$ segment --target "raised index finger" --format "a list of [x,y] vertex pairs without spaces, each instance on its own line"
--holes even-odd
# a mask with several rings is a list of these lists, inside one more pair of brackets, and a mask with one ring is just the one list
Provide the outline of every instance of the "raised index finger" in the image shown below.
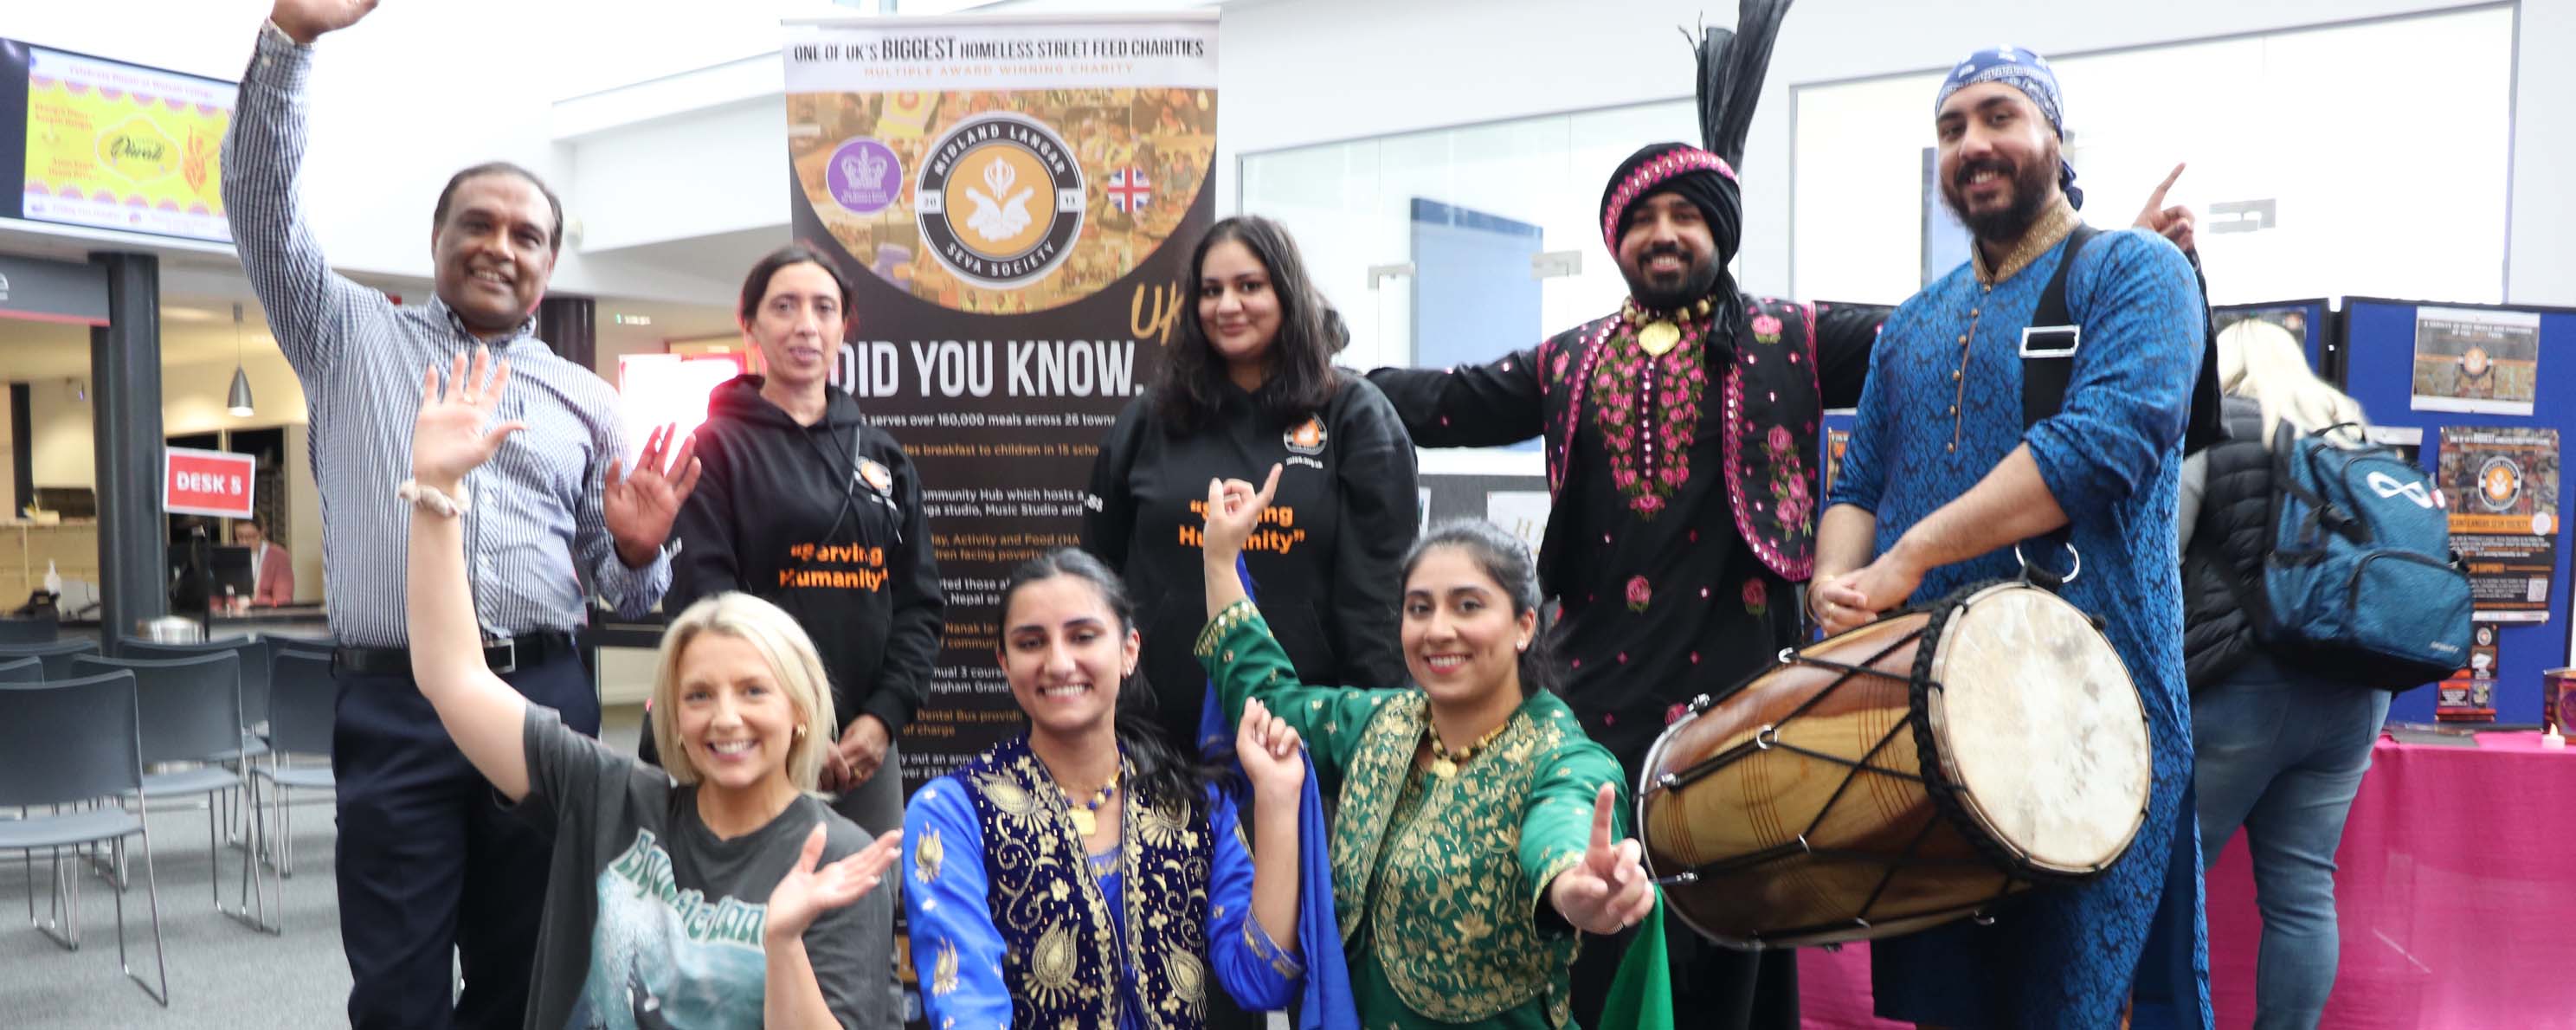
[[2145,208],[2156,211],[2164,207],[2164,200],[2170,188],[2185,170],[2186,163],[2178,163],[2152,192]]
[[1613,827],[1616,790],[1611,784],[1604,783],[1596,796],[1594,817],[1589,849],[1589,856],[1596,861],[1602,861],[1610,856],[1613,846]]

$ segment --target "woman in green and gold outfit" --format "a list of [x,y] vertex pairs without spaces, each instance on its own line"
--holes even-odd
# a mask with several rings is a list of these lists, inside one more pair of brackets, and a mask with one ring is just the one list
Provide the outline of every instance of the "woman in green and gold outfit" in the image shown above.
[[[1372,690],[1302,684],[1238,579],[1236,559],[1278,484],[1276,466],[1261,489],[1239,480],[1211,483],[1204,543],[1206,594],[1211,616],[1195,647],[1231,719],[1250,699],[1261,702],[1304,736],[1325,789],[1339,789],[1339,809],[1330,834],[1334,899],[1362,1024],[1369,1029],[1455,1025],[1517,1030],[1556,1030],[1570,1025],[1568,971],[1584,933],[1611,934],[1660,913],[1634,839],[1619,839],[1621,769],[1608,751],[1587,738],[1563,703],[1545,688],[1534,569],[1526,547],[1488,523],[1469,521],[1438,526],[1414,546],[1404,562],[1400,639],[1414,687]],[[1669,987],[1661,955],[1638,955],[1628,997],[1642,1009],[1604,1017],[1609,1026],[1669,1025]]]

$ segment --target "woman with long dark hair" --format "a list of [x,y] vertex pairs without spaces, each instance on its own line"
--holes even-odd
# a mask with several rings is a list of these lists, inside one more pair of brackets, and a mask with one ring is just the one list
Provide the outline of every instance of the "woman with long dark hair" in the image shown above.
[[1151,694],[1128,690],[1141,652],[1133,610],[1115,574],[1085,552],[1063,549],[1033,558],[1014,571],[1002,594],[999,661],[1029,729],[916,791],[907,813],[903,860],[912,957],[930,1026],[1188,1030],[1203,1027],[1218,988],[1253,1010],[1283,1008],[1304,976],[1298,948],[1300,805],[1305,769],[1297,733],[1255,705],[1247,710],[1233,743],[1250,785],[1251,830],[1245,833],[1233,794],[1209,782],[1151,721]]
[[[1193,649],[1229,711],[1263,703],[1307,738],[1319,777],[1340,799],[1330,834],[1333,889],[1358,1015],[1365,1026],[1469,1026],[1500,1030],[1554,1030],[1572,1025],[1569,968],[1585,934],[1607,935],[1638,925],[1656,911],[1656,893],[1642,866],[1638,841],[1621,838],[1620,764],[1588,736],[1548,686],[1556,672],[1542,628],[1536,567],[1525,545],[1487,522],[1468,520],[1435,525],[1402,559],[1401,651],[1413,684],[1397,690],[1374,690],[1303,683],[1239,581],[1234,562],[1277,488],[1280,469],[1258,491],[1240,479],[1206,484],[1203,576],[1208,620]],[[1658,915],[1623,962],[1604,1027],[1670,1027],[1669,974]]]
[[836,793],[835,810],[874,832],[902,822],[903,788],[893,741],[926,695],[946,609],[915,468],[893,436],[870,422],[851,396],[828,385],[828,374],[850,321],[850,284],[831,258],[802,243],[775,249],[752,267],[741,288],[738,315],[746,346],[761,356],[763,373],[744,375],[717,388],[695,442],[703,476],[674,523],[682,548],[674,558],[666,609],[677,611],[696,599],[732,589],[773,601],[804,625],[820,650],[842,725],[835,729],[819,785]]
[[1213,478],[1277,464],[1287,468],[1276,502],[1248,550],[1247,564],[1282,644],[1300,675],[1315,681],[1393,687],[1405,676],[1394,633],[1397,561],[1417,531],[1417,491],[1412,446],[1392,408],[1373,384],[1330,363],[1342,341],[1338,322],[1321,300],[1288,233],[1269,218],[1245,216],[1218,221],[1196,245],[1189,268],[1196,301],[1183,306],[1161,381],[1122,413],[1095,460],[1083,545],[1120,572],[1138,605],[1147,644],[1142,667],[1160,706],[1166,739],[1184,749],[1197,747],[1206,681],[1186,648],[1203,619],[1198,538],[1205,484]]

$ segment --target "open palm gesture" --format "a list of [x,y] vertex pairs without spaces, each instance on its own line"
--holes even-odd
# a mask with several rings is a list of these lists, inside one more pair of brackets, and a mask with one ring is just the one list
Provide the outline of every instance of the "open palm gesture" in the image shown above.
[[682,441],[674,455],[671,449],[677,426],[666,424],[651,433],[631,472],[621,475],[621,462],[612,460],[603,478],[603,518],[621,556],[630,567],[639,567],[650,561],[653,553],[668,539],[677,512],[698,481],[702,465],[694,455],[694,435]]
[[493,359],[486,348],[476,347],[470,367],[466,355],[455,356],[443,387],[438,369],[433,365],[425,371],[420,411],[416,419],[412,447],[412,476],[419,483],[446,490],[462,480],[466,473],[491,459],[508,436],[527,427],[518,421],[489,426],[511,374],[506,360]]
[[773,890],[767,902],[765,933],[780,938],[800,936],[825,912],[850,904],[874,889],[899,854],[902,832],[898,830],[883,834],[865,848],[828,865],[817,866],[826,841],[826,828],[818,822],[805,840],[798,857]]
[[1595,815],[1590,843],[1582,862],[1557,875],[1550,888],[1551,901],[1563,919],[1581,931],[1598,935],[1615,933],[1637,923],[1651,911],[1656,896],[1640,861],[1640,845],[1633,837],[1612,842],[1613,810],[1618,795],[1614,787],[1605,783],[1596,797]]

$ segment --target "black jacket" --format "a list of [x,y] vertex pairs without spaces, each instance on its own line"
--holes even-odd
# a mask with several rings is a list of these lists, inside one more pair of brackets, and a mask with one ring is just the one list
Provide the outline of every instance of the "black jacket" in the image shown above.
[[695,434],[703,477],[677,517],[674,531],[681,540],[663,610],[675,616],[698,598],[729,590],[744,591],[777,604],[797,619],[813,640],[832,683],[835,717],[844,727],[861,713],[877,715],[891,731],[901,731],[927,695],[939,647],[946,604],[921,501],[922,485],[906,454],[890,435],[867,422],[854,399],[832,389],[824,419],[804,427],[759,393],[762,377],[747,374],[721,386],[711,395],[708,421]]
[[1190,505],[1204,503],[1210,478],[1261,479],[1273,463],[1285,465],[1271,515],[1245,550],[1259,605],[1301,680],[1318,685],[1393,687],[1408,681],[1398,639],[1400,561],[1418,532],[1418,499],[1413,448],[1387,399],[1369,382],[1337,368],[1335,395],[1315,416],[1283,420],[1261,413],[1248,395],[1228,385],[1217,423],[1184,436],[1172,435],[1152,392],[1129,403],[1103,442],[1094,466],[1083,531],[1084,546],[1122,574],[1139,609],[1144,653],[1142,664],[1170,741],[1194,754],[1207,679],[1192,649],[1207,618],[1199,536],[1205,521]]
[[2202,452],[2206,462],[2202,502],[2183,559],[2182,581],[2185,610],[2185,652],[2187,681],[2193,691],[2217,682],[2263,651],[2252,616],[2243,605],[2260,602],[2273,486],[2271,453],[2263,438],[2259,408],[2250,400],[2231,397],[2223,401],[2225,438]]

